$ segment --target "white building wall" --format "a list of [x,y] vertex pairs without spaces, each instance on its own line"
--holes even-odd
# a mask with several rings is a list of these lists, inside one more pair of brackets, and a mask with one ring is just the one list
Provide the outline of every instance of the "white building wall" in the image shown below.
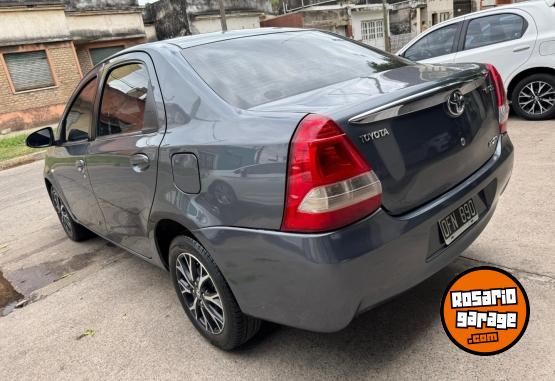
[[427,6],[426,27],[430,27],[435,24],[433,24],[433,13],[437,14],[437,19],[436,24],[445,20],[441,20],[440,15],[446,13],[450,14],[449,15],[448,19],[453,18],[454,14],[453,0],[427,0]]
[[355,40],[364,42],[377,48],[381,49],[385,49],[385,42],[383,36],[379,39],[368,41],[363,41],[361,22],[363,21],[382,20],[383,22],[383,12],[376,10],[365,10],[363,11],[354,11],[351,13],[352,27],[353,36]]
[[89,39],[93,36],[96,36],[98,40],[106,38],[121,38],[122,35],[127,38],[145,36],[145,30],[141,12],[135,11],[129,12],[105,13],[79,12],[67,12],[67,24],[74,40],[85,39]]
[[154,24],[146,24],[145,27],[146,41],[149,42],[157,41],[157,37],[156,33],[155,26]]
[[27,9],[18,7],[12,8],[2,8],[0,11],[0,45],[20,44],[23,41],[31,43],[35,42],[44,42],[68,39],[70,36],[63,7]]
[[[226,15],[226,22],[228,30],[234,30],[247,29],[260,28],[260,19],[259,14],[245,15],[232,15]],[[202,17],[197,17],[192,21],[191,29],[193,34],[197,34],[221,31],[221,24],[219,16],[204,16]]]

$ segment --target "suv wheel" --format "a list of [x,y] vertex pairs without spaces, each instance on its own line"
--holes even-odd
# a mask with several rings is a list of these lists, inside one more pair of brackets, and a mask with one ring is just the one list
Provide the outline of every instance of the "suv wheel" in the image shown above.
[[94,234],[83,226],[77,223],[72,217],[67,207],[59,195],[56,189],[52,186],[50,189],[50,196],[52,203],[60,221],[63,228],[66,234],[71,240],[76,241],[82,241],[92,237]]
[[542,120],[552,118],[555,114],[555,76],[548,74],[535,74],[521,80],[516,86],[512,94],[512,105],[515,112],[521,117],[530,120]]
[[180,301],[186,314],[196,329],[210,342],[221,349],[228,350],[234,349],[247,341],[256,334],[260,327],[260,320],[244,315],[241,311],[226,281],[208,252],[197,241],[185,236],[178,236],[171,242],[169,250],[169,262],[171,278]]

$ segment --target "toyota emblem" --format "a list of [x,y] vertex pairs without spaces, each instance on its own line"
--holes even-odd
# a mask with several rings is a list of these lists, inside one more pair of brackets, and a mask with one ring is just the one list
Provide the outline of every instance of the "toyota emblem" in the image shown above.
[[465,107],[465,102],[463,94],[459,90],[455,90],[449,97],[446,103],[447,108],[447,112],[449,116],[454,118],[458,117],[464,113]]

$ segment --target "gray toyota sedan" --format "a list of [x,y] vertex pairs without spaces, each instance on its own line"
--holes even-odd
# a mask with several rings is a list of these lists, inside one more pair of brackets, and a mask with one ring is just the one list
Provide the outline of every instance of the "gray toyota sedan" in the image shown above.
[[513,147],[506,131],[508,108],[504,87],[497,71],[492,65],[462,64],[445,66],[417,64],[330,33],[296,29],[259,29],[191,36],[132,47],[106,59],[85,76],[70,99],[56,133],[50,127],[31,134],[26,143],[32,147],[49,147],[44,168],[45,185],[68,238],[78,241],[97,235],[168,271],[185,313],[199,332],[213,344],[228,351],[251,339],[263,320],[314,331],[331,332],[345,328],[355,316],[421,282],[450,263],[475,240],[488,223],[509,180],[513,163]]

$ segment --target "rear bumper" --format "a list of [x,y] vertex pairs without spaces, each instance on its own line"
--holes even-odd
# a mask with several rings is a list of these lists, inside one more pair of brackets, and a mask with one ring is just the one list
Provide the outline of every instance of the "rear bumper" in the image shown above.
[[[513,164],[513,146],[507,134],[499,140],[494,156],[479,170],[452,190],[420,208],[402,216],[390,216],[383,209],[354,224],[340,230],[324,234],[295,234],[272,231],[225,227],[200,228],[195,234],[214,258],[228,282],[243,312],[252,316],[282,324],[314,331],[330,332],[342,329],[358,314],[416,285],[447,265],[463,252],[480,234],[491,218],[500,195],[509,181]],[[480,220],[447,247],[441,241],[437,221],[470,198],[474,198],[480,216]]]

